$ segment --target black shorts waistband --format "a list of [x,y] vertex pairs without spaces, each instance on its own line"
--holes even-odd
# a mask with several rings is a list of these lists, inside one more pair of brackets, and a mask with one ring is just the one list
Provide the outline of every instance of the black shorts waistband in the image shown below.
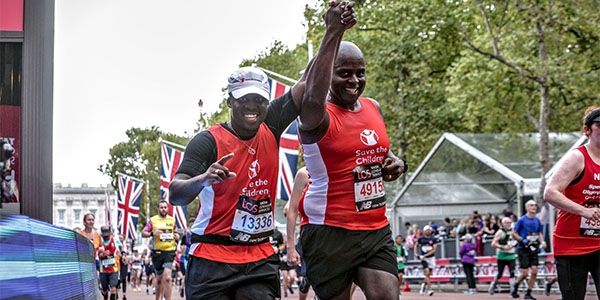
[[258,243],[242,243],[231,240],[228,236],[216,235],[215,234],[199,235],[192,232],[191,239],[191,243],[207,243],[211,244],[230,245],[253,245],[265,243],[269,242],[269,238],[263,241]]
[[151,250],[151,252],[156,254],[160,254],[164,252],[165,253],[176,252],[176,250]]

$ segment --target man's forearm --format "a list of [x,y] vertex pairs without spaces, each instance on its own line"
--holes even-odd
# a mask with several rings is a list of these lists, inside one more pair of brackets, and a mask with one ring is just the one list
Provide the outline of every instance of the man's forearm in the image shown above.
[[294,209],[290,208],[288,212],[287,220],[286,224],[287,226],[286,230],[287,236],[287,244],[290,245],[295,245],[295,233],[296,221],[298,213],[297,210],[295,212]]
[[325,13],[324,17],[326,25],[326,31],[321,44],[314,59],[311,69],[307,69],[306,86],[302,102],[302,106],[299,125],[302,130],[313,130],[322,123],[325,117],[326,98],[328,93],[331,82],[334,63],[345,29],[338,19],[341,12],[337,7],[332,7]]
[[172,205],[187,205],[193,201],[202,190],[203,188],[199,181],[198,181],[193,178],[187,179],[173,179],[169,186],[169,200]]

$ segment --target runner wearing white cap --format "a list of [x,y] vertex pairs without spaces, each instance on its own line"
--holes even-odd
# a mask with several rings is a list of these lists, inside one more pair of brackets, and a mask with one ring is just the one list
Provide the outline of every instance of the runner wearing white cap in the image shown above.
[[435,268],[436,264],[435,254],[437,250],[438,244],[437,238],[432,235],[432,227],[426,224],[423,228],[424,235],[418,238],[417,243],[414,248],[414,256],[420,260],[423,267],[423,271],[424,277],[422,285],[421,284],[420,294],[424,294],[426,289],[429,296],[432,296],[434,293],[431,287],[430,277],[433,269]]

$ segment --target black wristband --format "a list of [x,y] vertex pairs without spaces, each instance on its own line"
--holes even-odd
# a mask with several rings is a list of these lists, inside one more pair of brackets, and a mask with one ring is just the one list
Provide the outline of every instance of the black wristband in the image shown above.
[[150,236],[153,237],[154,236],[154,232],[152,232],[154,231],[150,232]]
[[403,166],[403,172],[402,174],[406,173],[408,170],[409,165],[408,164],[406,160],[402,159],[404,165]]

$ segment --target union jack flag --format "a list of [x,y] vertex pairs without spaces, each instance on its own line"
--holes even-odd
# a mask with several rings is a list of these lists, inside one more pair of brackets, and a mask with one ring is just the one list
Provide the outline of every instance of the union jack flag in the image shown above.
[[[277,198],[287,201],[290,197],[294,179],[297,170],[297,166],[299,151],[299,145],[296,119],[286,129],[280,138],[279,159],[279,182],[277,192]],[[271,95],[271,99],[275,99],[286,93],[291,88],[273,79],[269,78]]]
[[186,214],[187,210],[187,206],[174,206],[169,203],[169,186],[181,163],[184,152],[173,148],[163,143],[161,145],[161,170],[160,183],[161,199],[162,199],[168,202],[168,214],[176,219],[176,227],[184,230],[187,229]]
[[118,175],[118,222],[117,224],[119,233],[132,240],[136,240],[137,234],[137,227],[139,214],[139,210],[144,183],[131,180],[124,176]]

